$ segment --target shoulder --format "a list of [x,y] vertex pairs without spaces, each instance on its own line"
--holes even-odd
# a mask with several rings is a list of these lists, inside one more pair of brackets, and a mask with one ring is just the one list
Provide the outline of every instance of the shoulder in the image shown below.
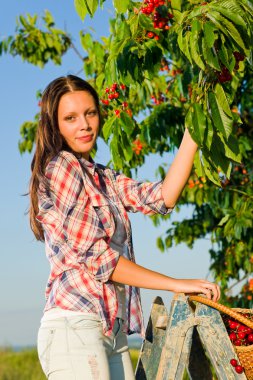
[[67,151],[62,150],[54,157],[50,160],[46,167],[45,174],[46,178],[50,180],[51,179],[56,176],[58,177],[62,175],[63,176],[69,175],[72,176],[80,176],[81,178],[81,169],[80,164],[78,160],[75,156],[75,155]]
[[67,151],[62,150],[53,158],[50,161],[47,165],[46,169],[54,168],[56,166],[60,166],[64,168],[68,168],[67,167],[71,168],[75,168],[78,170],[80,170],[80,164],[78,160],[75,155]]

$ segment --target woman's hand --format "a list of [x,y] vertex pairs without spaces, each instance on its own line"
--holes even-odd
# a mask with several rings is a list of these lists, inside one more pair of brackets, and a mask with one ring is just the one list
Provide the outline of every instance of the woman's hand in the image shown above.
[[218,285],[214,283],[210,282],[206,280],[196,279],[174,279],[175,283],[174,283],[172,291],[178,293],[201,293],[207,296],[208,299],[215,301],[215,302],[219,300],[220,296],[220,289]]

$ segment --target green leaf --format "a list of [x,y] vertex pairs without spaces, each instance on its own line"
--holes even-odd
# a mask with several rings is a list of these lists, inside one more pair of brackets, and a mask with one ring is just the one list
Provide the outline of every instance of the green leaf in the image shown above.
[[115,8],[118,13],[125,13],[128,9],[130,1],[131,0],[113,0],[113,4]]
[[100,90],[99,91],[103,88],[103,84],[105,79],[105,75],[104,73],[100,73],[96,78],[96,89]]
[[148,124],[147,123],[143,123],[141,127],[141,136],[142,136],[144,141],[149,145],[151,144],[150,128]]
[[122,40],[127,38],[131,36],[131,33],[130,28],[128,24],[125,20],[121,20],[121,21],[117,28],[116,27],[116,32],[117,38],[118,40]]
[[194,130],[196,133],[201,144],[202,144],[204,137],[205,130],[206,126],[206,117],[203,111],[203,106],[202,108],[201,104],[195,103],[193,106],[194,111],[192,119]]
[[224,34],[228,35],[229,34],[233,39],[235,44],[240,46],[244,51],[247,55],[248,52],[243,41],[239,32],[236,28],[233,23],[232,23],[222,16],[217,12],[213,11],[212,14],[208,13],[209,18],[211,16],[212,21],[215,22],[217,27],[224,32]]
[[198,42],[199,44],[200,35],[199,31],[200,31],[199,27],[200,23],[196,20],[194,20],[193,23],[192,27],[194,31],[190,34],[190,48],[191,56],[192,58],[199,67],[203,70],[205,70],[205,65],[202,60],[200,54],[199,47]]
[[192,65],[192,58],[189,49],[189,41],[191,36],[191,32],[187,31],[184,37],[183,35],[183,31],[182,29],[178,35],[178,37],[177,41],[181,51],[183,52],[190,62]]
[[86,5],[85,0],[74,0],[74,5],[77,13],[81,19],[83,22],[85,17],[88,13],[88,10]]
[[127,162],[129,162],[133,156],[133,152],[132,147],[130,143],[128,137],[127,139],[127,134],[123,131],[121,131],[122,147],[124,155],[125,158]]
[[219,103],[227,115],[231,117],[232,118],[233,116],[231,111],[230,108],[226,95],[222,86],[220,85],[222,84],[217,83],[215,87],[215,93]]
[[197,143],[200,147],[201,143],[198,133],[197,133],[198,131],[194,128],[193,123],[193,117],[194,111],[193,107],[190,107],[186,115],[185,120],[185,127],[188,128],[189,131],[192,137],[196,143]]
[[204,156],[203,157],[203,165],[205,173],[207,176],[212,182],[220,187],[221,185],[219,176],[214,166],[210,164],[209,160]]
[[88,11],[91,17],[93,17],[95,12],[96,12],[98,5],[98,0],[84,0]]
[[133,38],[137,34],[138,30],[139,22],[139,15],[134,14],[131,18],[130,16],[129,22],[130,28]]
[[196,173],[198,177],[203,177],[204,175],[204,170],[203,165],[201,159],[201,153],[199,150],[195,156],[194,161],[194,166]]
[[113,127],[116,119],[116,116],[114,116],[112,117],[107,119],[107,120],[104,124],[102,128],[102,132],[105,139],[107,141],[112,132]]
[[157,246],[163,253],[165,250],[165,248],[164,243],[161,237],[158,237],[157,240]]
[[115,132],[111,141],[110,146],[112,157],[115,167],[116,170],[121,169],[123,166],[123,162],[122,160],[123,154],[119,154],[122,153],[119,151],[120,147],[119,142],[119,134],[118,129],[119,129],[117,124],[119,120],[115,120]]
[[218,226],[222,226],[227,223],[228,219],[229,221],[230,215],[228,214],[226,214],[220,221],[218,225]]
[[214,134],[214,136],[211,148],[209,153],[211,161],[216,167],[220,167],[224,174],[229,178],[231,170],[231,166],[230,161],[225,155],[224,143],[220,139],[218,134]]
[[85,34],[84,35],[82,31],[81,30],[80,35],[81,44],[84,50],[87,51],[93,48],[94,42],[93,42],[91,34],[87,33]]
[[219,100],[216,95],[216,94],[210,91],[208,93],[208,97],[209,105],[213,122],[216,128],[227,138],[231,135],[232,131],[233,124],[233,120],[227,116],[222,107]]
[[224,36],[222,35],[220,35],[221,40],[222,42],[219,50],[218,51],[218,56],[222,63],[227,67],[229,67],[229,58],[228,52],[226,47],[225,42],[226,41]]
[[231,134],[227,140],[225,140],[223,135],[222,134],[218,134],[220,138],[224,145],[225,151],[225,156],[230,159],[231,159],[236,162],[240,163],[242,158],[241,155],[239,147],[239,143],[237,139],[232,135]]
[[151,19],[142,13],[140,12],[138,15],[138,19],[139,25],[140,25],[146,30],[150,31],[154,31],[153,23],[152,23]]
[[221,14],[232,21],[233,23],[234,24],[242,26],[244,28],[246,28],[246,24],[242,17],[237,13],[228,9],[224,8],[222,5],[218,7],[212,4],[210,4],[209,8]]
[[205,132],[204,143],[209,150],[211,149],[211,147],[213,140],[214,133],[213,128],[212,122],[208,116],[207,117],[207,124]]
[[217,38],[216,34],[213,32],[217,30],[216,27],[210,22],[208,21],[204,23],[204,37],[206,45],[210,48],[212,48],[214,44],[214,43]]
[[134,127],[134,122],[133,120],[126,112],[122,111],[120,115],[120,123],[123,128],[128,135],[131,135]]
[[202,40],[202,49],[204,58],[207,64],[214,69],[219,71],[221,70],[218,59],[217,55],[214,53],[214,49],[212,48],[210,49],[206,44],[206,42],[204,38]]
[[172,9],[177,9],[175,10],[181,11],[182,0],[171,0],[171,5]]

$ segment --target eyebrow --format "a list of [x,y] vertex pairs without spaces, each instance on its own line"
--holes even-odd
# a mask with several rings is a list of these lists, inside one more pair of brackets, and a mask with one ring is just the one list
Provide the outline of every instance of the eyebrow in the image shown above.
[[[64,112],[63,117],[75,114],[79,114],[78,113],[77,111],[69,111],[65,113]],[[84,111],[87,112],[88,112],[92,110],[93,111],[98,111],[97,107],[95,106],[91,106],[89,107]]]

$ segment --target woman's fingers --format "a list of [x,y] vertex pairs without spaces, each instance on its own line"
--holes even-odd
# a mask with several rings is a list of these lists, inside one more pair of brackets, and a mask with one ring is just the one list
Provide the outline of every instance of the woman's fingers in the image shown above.
[[212,299],[214,301],[218,301],[220,297],[220,290],[218,285],[214,283],[206,282],[203,288],[204,289],[204,293],[207,297],[208,299]]

